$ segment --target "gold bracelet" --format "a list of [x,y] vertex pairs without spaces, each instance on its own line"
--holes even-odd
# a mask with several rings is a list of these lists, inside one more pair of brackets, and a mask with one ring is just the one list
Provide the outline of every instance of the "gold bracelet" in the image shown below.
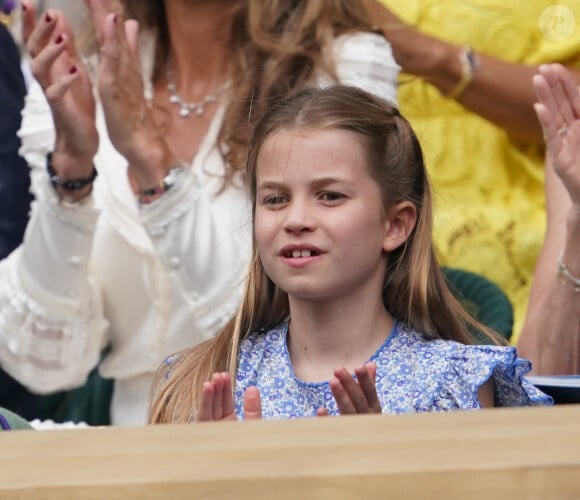
[[558,273],[562,279],[563,283],[568,286],[571,286],[576,293],[580,292],[580,278],[575,277],[569,270],[567,266],[563,260],[563,251],[560,255],[558,262]]
[[459,59],[462,71],[461,78],[454,88],[447,94],[444,96],[450,99],[457,99],[466,89],[473,79],[476,72],[480,65],[480,59],[470,46],[464,46],[459,53]]

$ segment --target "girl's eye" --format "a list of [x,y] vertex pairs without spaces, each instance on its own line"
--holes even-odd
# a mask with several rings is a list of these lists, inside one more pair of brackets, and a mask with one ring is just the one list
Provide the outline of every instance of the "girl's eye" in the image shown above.
[[336,192],[325,192],[320,194],[320,199],[327,202],[334,202],[342,200],[345,196],[343,194]]
[[269,206],[277,206],[287,202],[288,200],[287,196],[279,194],[272,194],[274,195],[269,195],[264,197],[263,202],[264,205]]

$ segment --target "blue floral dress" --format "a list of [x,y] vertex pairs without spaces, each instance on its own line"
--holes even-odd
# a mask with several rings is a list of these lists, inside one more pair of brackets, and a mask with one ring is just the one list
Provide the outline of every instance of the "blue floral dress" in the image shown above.
[[[421,334],[396,321],[391,334],[370,359],[377,364],[376,386],[383,413],[405,413],[480,408],[477,393],[479,387],[492,376],[494,381],[496,406],[551,405],[553,400],[522,378],[531,368],[530,362],[518,357],[515,348],[477,345],[467,346],[453,341],[428,340]],[[295,376],[287,347],[288,324],[284,323],[270,331],[252,334],[241,343],[235,389],[235,408],[238,418],[243,419],[243,393],[248,386],[258,386],[262,400],[263,419],[283,419],[315,416],[317,408],[324,407],[331,416],[339,414],[328,381],[313,383],[303,381]]]

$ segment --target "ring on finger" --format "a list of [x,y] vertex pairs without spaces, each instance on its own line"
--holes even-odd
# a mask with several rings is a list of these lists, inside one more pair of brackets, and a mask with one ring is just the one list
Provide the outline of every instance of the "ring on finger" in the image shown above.
[[568,124],[564,122],[562,126],[558,129],[558,135],[562,138],[563,138],[567,135],[569,128],[568,129]]

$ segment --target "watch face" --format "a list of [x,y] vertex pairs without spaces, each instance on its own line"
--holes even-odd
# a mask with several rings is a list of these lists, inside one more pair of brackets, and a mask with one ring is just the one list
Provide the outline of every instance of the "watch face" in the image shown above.
[[478,68],[479,64],[479,58],[477,54],[470,48],[466,51],[466,56],[467,62],[472,73]]

